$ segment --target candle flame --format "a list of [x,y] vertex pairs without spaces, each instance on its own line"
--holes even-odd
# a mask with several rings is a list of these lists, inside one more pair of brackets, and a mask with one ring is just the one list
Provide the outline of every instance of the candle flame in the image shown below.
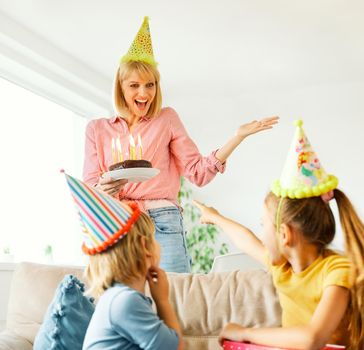
[[135,142],[133,137],[130,133],[129,137],[129,141],[131,146],[134,147],[135,147]]
[[143,154],[142,156],[143,150],[142,143],[140,135],[140,133],[138,133],[138,138],[139,154],[139,159],[142,159]]
[[111,140],[111,148],[113,161],[114,165],[117,161],[116,151],[115,146],[115,140],[113,137]]
[[136,153],[135,142],[133,137],[130,133],[129,138],[129,144],[130,142],[129,149],[129,159],[134,160],[136,159]]
[[119,136],[116,141],[117,152],[117,156],[119,157],[117,157],[119,162],[122,162],[123,161],[122,152],[121,144]]

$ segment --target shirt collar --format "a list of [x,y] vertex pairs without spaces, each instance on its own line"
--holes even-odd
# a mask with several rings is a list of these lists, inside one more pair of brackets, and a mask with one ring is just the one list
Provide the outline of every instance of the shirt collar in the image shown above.
[[[110,120],[111,123],[115,123],[119,120],[124,120],[123,117],[119,116],[113,116]],[[142,117],[138,120],[141,121],[146,121],[150,119],[150,117],[146,116]]]
[[120,118],[117,116],[112,116],[114,117],[110,118],[110,122],[113,123],[114,123]]

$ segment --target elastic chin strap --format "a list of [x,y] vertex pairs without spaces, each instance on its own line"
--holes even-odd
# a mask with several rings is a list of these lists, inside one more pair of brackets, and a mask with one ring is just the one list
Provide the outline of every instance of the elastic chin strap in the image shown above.
[[281,197],[279,202],[276,214],[276,233],[280,232],[279,231],[279,230],[281,223],[281,211],[283,203],[284,197]]
[[281,223],[281,212],[284,199],[284,197],[280,197],[280,199],[277,210],[276,215],[276,220],[275,224],[276,228],[276,239],[278,248],[281,254],[282,252],[281,245],[279,239],[279,231]]

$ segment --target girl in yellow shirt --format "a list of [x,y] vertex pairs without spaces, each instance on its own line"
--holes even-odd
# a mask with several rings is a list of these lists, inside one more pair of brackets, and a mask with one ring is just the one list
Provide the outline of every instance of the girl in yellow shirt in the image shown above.
[[[336,188],[338,183],[336,177],[325,173],[302,129],[302,122],[299,122],[292,148],[280,180],[274,183],[272,190],[265,199],[262,218],[263,232],[261,241],[246,227],[223,216],[214,208],[195,202],[201,211],[201,222],[219,225],[238,248],[267,266],[272,275],[274,284],[278,293],[282,310],[282,328],[247,328],[231,323],[226,325],[220,335],[220,343],[225,339],[293,349],[319,349],[327,343],[346,345],[353,350],[364,349],[364,271],[364,226],[346,195]],[[335,220],[329,203],[331,199],[335,199],[339,209],[340,219],[345,236],[347,258],[327,249],[327,245],[332,242],[335,234]]]

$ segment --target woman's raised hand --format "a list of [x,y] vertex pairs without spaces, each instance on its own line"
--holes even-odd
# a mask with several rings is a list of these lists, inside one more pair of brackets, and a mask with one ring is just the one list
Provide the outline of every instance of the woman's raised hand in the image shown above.
[[129,180],[123,179],[117,180],[110,178],[100,178],[96,188],[105,192],[112,196],[116,196],[122,189],[128,181]]
[[215,157],[223,164],[240,143],[248,136],[259,132],[264,130],[271,129],[274,125],[278,123],[279,116],[272,116],[274,117],[265,118],[259,121],[254,121],[240,126],[237,131],[235,135],[223,146],[215,153]]
[[211,224],[215,224],[216,222],[216,218],[220,216],[220,214],[215,208],[211,207],[209,207],[198,201],[194,200],[193,199],[193,203],[201,212],[200,222],[202,223]]
[[272,116],[274,117],[265,118],[259,121],[255,120],[246,124],[240,126],[237,131],[235,135],[242,137],[243,139],[250,135],[269,129],[273,128],[274,125],[278,123],[279,117],[277,116]]

